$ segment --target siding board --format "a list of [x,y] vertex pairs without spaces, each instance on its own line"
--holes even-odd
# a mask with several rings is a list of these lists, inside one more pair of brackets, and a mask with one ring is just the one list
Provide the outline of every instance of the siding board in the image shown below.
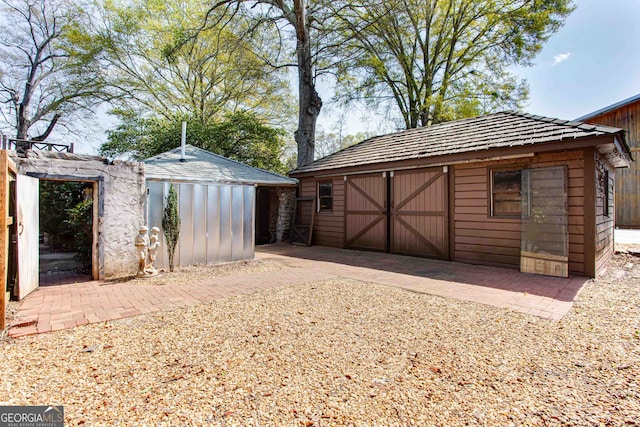
[[[596,212],[595,248],[596,264],[596,274],[601,273],[614,252],[614,243],[613,232],[614,226],[615,206],[614,202],[615,198],[615,172],[608,165],[600,155],[596,164],[596,178],[595,182]],[[604,207],[608,202],[608,210]]]
[[636,228],[640,228],[640,210],[638,206],[640,202],[639,190],[640,186],[640,165],[637,154],[640,150],[640,101],[636,101],[600,115],[587,119],[587,122],[622,128],[626,131],[626,139],[635,160],[628,169],[618,169],[610,173],[615,175],[615,187],[613,201],[615,198],[615,226]]
[[488,230],[511,231],[517,231],[519,234],[521,230],[521,225],[519,220],[515,220],[512,222],[500,222],[502,223],[488,222],[481,223],[475,222],[465,222],[461,221],[456,223],[456,226],[462,229],[481,229]]
[[[344,219],[344,182],[342,176],[324,178],[317,180],[325,182],[331,181],[333,194],[333,212],[317,212],[314,219],[314,228],[312,244],[333,247],[343,247]],[[317,181],[314,179],[301,179],[300,188],[300,195],[303,197],[317,197]]]
[[570,271],[574,274],[584,274],[584,218],[584,154],[581,149],[568,152],[538,154],[532,158],[470,164],[455,167],[456,187],[453,217],[455,222],[455,244],[454,256],[457,261],[507,266],[519,268],[520,264],[519,254],[520,248],[520,219],[494,218],[489,216],[490,187],[489,182],[490,170],[494,168],[517,169],[562,165],[566,165],[568,174],[569,236]]
[[[585,240],[585,149],[569,151],[537,154],[527,158],[455,165],[448,166],[451,174],[449,182],[451,199],[448,205],[450,223],[448,230],[437,231],[443,224],[429,224],[430,214],[423,218],[413,213],[418,211],[435,212],[418,198],[405,208],[408,212],[402,217],[415,228],[423,227],[423,233],[434,233],[434,240],[449,239],[451,258],[456,261],[519,268],[521,229],[520,219],[491,217],[489,212],[490,198],[489,171],[493,168],[532,168],[562,165],[566,166],[568,175],[569,271],[573,274],[585,274],[588,244]],[[342,247],[345,241],[345,208],[358,211],[358,206],[346,205],[345,182],[342,175],[331,178],[321,178],[322,181],[332,180],[334,193],[334,212],[317,214],[314,229],[314,244]],[[598,269],[602,268],[612,252],[612,231],[613,218],[597,214],[594,226]],[[316,196],[316,180],[312,178],[301,178],[300,191],[303,196]],[[405,179],[407,188],[415,188],[420,186],[419,174],[407,171]],[[593,208],[604,214],[604,196],[596,197],[597,205]],[[613,212],[613,179],[610,191],[610,211]],[[362,199],[362,209],[371,208]]]

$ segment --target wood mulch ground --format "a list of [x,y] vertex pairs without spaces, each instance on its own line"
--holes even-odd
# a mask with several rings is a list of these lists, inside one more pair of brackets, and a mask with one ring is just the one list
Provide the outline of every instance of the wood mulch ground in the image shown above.
[[570,313],[558,322],[473,303],[455,301],[357,281],[324,281],[237,297],[192,307],[2,342],[0,405],[64,405],[68,425],[354,426],[519,425],[640,426],[640,257],[619,253],[603,276],[587,284]]

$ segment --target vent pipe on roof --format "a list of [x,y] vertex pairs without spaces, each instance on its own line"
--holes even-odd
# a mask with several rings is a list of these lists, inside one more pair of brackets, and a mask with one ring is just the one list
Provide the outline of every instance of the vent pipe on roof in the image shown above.
[[186,121],[182,121],[181,145],[181,155],[180,162],[186,162],[185,152],[186,146],[186,125],[187,125]]

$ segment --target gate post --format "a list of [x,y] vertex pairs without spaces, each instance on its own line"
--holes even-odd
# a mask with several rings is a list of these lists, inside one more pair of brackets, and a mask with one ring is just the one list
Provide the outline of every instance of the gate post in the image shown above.
[[13,223],[14,218],[9,217],[10,181],[9,172],[16,173],[16,168],[12,161],[8,156],[8,150],[0,150],[0,281],[2,289],[0,289],[0,330],[4,329],[6,325],[7,281],[9,257],[9,239],[10,235],[9,228]]

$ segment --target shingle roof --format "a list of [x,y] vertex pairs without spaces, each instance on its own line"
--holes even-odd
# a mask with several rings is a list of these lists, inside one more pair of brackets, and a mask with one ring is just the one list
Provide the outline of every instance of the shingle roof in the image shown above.
[[631,97],[610,105],[590,113],[574,120],[578,121],[585,121],[589,119],[600,115],[614,110],[637,101],[640,101],[640,94]]
[[253,184],[278,185],[297,185],[297,180],[265,170],[249,166],[239,162],[187,144],[185,148],[185,162],[180,162],[181,154],[180,147],[168,151],[144,160],[146,177],[151,178],[214,182]]
[[513,147],[555,142],[607,135],[617,135],[627,151],[624,155],[629,156],[629,150],[624,139],[624,131],[613,127],[583,123],[507,111],[488,115],[438,124],[371,138],[332,154],[291,172],[293,174],[388,162],[401,161],[472,152],[480,152],[492,149]]

